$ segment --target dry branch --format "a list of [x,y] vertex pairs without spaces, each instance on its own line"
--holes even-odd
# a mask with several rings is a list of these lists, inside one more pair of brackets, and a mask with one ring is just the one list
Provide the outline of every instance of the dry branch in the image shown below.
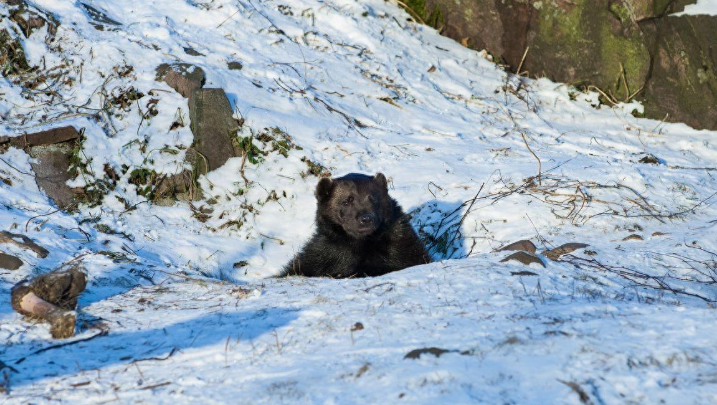
[[[36,253],[39,257],[43,258],[47,257],[49,253],[48,250],[37,244],[25,235],[18,234],[14,234],[7,231],[0,231],[0,243],[10,243],[22,248],[28,249]],[[16,240],[20,239],[21,241]]]

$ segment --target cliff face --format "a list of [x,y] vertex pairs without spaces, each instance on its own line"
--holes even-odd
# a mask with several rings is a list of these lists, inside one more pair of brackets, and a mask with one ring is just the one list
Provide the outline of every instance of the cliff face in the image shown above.
[[519,70],[533,77],[544,77],[582,87],[595,86],[610,103],[635,99],[645,102],[647,117],[683,122],[697,128],[717,129],[717,80],[714,73],[717,68],[717,54],[714,39],[717,34],[717,17],[685,15],[677,17],[669,15],[680,11],[695,0],[470,0],[414,0],[407,3],[415,15],[444,34],[474,49],[485,49],[513,71]]

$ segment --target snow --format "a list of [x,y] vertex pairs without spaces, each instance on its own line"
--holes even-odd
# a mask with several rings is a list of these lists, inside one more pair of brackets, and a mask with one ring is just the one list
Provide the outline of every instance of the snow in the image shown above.
[[[123,26],[97,31],[78,2],[41,0],[30,3],[55,14],[61,23],[55,41],[46,45],[44,28],[23,41],[30,60],[48,70],[58,66],[68,81],[53,86],[54,94],[28,93],[7,78],[0,81],[0,135],[16,135],[60,125],[83,127],[86,173],[71,182],[75,187],[101,180],[108,165],[121,177],[99,206],[82,206],[76,214],[59,212],[33,182],[30,156],[13,147],[1,155],[0,211],[0,228],[30,236],[52,252],[44,259],[13,246],[7,249],[27,263],[18,271],[0,271],[0,294],[8,296],[12,284],[81,255],[91,283],[80,301],[82,325],[74,344],[54,348],[46,325],[24,321],[4,299],[0,304],[0,360],[16,369],[3,403],[326,403],[452,403],[579,404],[581,391],[595,404],[651,403],[707,404],[716,402],[715,313],[715,268],[717,133],[632,116],[640,104],[599,105],[598,96],[544,79],[530,80],[507,75],[485,57],[410,21],[397,4],[376,0],[197,1],[129,0],[87,2]],[[383,172],[390,178],[390,192],[413,217],[413,225],[424,235],[438,236],[432,248],[436,262],[370,280],[270,279],[313,232],[315,176],[308,175],[304,157],[321,164],[334,174]],[[205,70],[208,87],[224,87],[247,137],[277,127],[303,149],[269,153],[260,164],[246,163],[244,182],[238,157],[199,180],[207,199],[165,207],[147,203],[130,181],[131,170],[142,168],[166,175],[181,172],[186,149],[192,143],[186,99],[154,79],[157,64],[178,61],[193,63]],[[591,245],[559,263],[543,257],[546,267],[501,261],[508,253],[493,250],[520,239],[532,239],[541,251],[573,241]],[[145,95],[124,108],[103,103],[132,87]],[[411,351],[433,346],[449,352],[404,359]],[[156,98],[158,114],[146,120],[140,116]],[[660,280],[683,293],[648,288]],[[203,224],[195,214],[210,206],[214,210]],[[242,70],[228,70],[229,61],[240,61]],[[657,157],[659,164],[640,163],[647,156]],[[188,46],[204,56],[185,54]],[[623,240],[637,233],[643,240]]]
[[717,0],[697,0],[695,4],[685,6],[684,11],[680,13],[676,13],[675,15],[708,15],[717,16]]

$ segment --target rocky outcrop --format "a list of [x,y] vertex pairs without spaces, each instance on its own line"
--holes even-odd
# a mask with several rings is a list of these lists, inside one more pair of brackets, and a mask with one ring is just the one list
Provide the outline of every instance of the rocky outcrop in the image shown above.
[[174,64],[163,64],[157,67],[157,80],[162,80],[188,100],[191,128],[194,138],[193,146],[187,150],[185,160],[191,168],[176,174],[162,177],[154,190],[155,202],[160,205],[172,205],[177,200],[194,200],[202,198],[202,192],[196,181],[197,177],[222,166],[229,158],[241,156],[241,152],[234,143],[239,125],[234,118],[229,99],[222,88],[202,88],[205,82],[205,74],[201,68],[185,63]]
[[645,100],[647,117],[662,119],[668,114],[668,120],[684,122],[697,128],[717,129],[714,109],[717,104],[716,84],[714,80],[714,40],[717,17],[699,16],[672,17],[668,15],[680,11],[697,0],[475,0],[468,2],[449,0],[412,0],[406,4],[412,8],[411,14],[448,36],[474,49],[485,49],[514,72],[518,70],[532,77],[544,77],[586,88],[594,85],[611,103],[633,99]]
[[647,83],[644,99],[645,111],[646,115],[661,119],[666,116],[669,121],[680,121],[697,128],[717,129],[717,17],[703,16],[682,16],[661,19],[657,28],[657,39],[653,56],[652,74]]
[[78,193],[66,184],[72,177],[69,172],[70,166],[70,160],[76,148],[80,135],[74,127],[66,126],[39,132],[10,137],[4,136],[0,138],[0,147],[8,145],[26,150],[35,160],[31,165],[35,174],[36,183],[59,208],[66,210],[74,207],[77,201]]
[[201,155],[195,166],[195,171],[201,175],[222,166],[229,158],[241,156],[239,152],[235,147],[232,140],[239,127],[232,115],[231,105],[223,89],[219,88],[196,89],[189,100],[191,127],[194,137],[193,149]]

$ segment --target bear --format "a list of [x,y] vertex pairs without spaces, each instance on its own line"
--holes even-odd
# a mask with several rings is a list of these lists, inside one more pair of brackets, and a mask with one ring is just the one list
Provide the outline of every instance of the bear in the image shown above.
[[315,192],[317,201],[316,228],[312,237],[283,269],[278,277],[293,276],[344,278],[357,277],[372,277],[430,262],[430,256],[409,222],[410,216],[404,213],[401,207],[388,193],[387,178],[381,173],[371,176],[363,174],[353,173],[335,179],[323,178],[318,182]]

